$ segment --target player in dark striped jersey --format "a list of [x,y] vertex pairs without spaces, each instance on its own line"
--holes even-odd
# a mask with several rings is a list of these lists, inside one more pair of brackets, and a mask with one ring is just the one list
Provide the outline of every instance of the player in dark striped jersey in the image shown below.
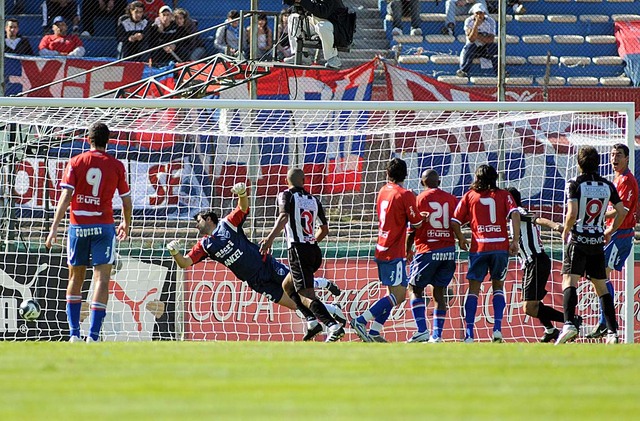
[[[547,294],[546,285],[550,275],[552,266],[551,260],[544,250],[540,235],[539,225],[548,228],[558,233],[562,233],[562,225],[543,217],[539,217],[522,207],[522,201],[520,192],[514,186],[506,189],[512,195],[520,213],[520,239],[518,255],[523,273],[523,306],[526,314],[539,319],[541,323],[545,328],[545,332],[539,341],[546,343],[554,341],[558,338],[560,332],[551,322],[565,322],[563,313],[549,306],[545,305],[542,301]],[[581,316],[576,316],[575,324],[579,327],[582,321]]]
[[[629,256],[634,238],[634,232],[637,219],[638,193],[638,184],[633,173],[629,169],[629,147],[623,144],[614,144],[610,153],[610,162],[614,170],[614,176],[613,183],[628,213],[620,226],[613,234],[610,242],[606,244],[605,249],[606,272],[607,278],[606,285],[610,294],[615,297],[613,285],[608,279],[612,270],[622,271],[626,260]],[[586,337],[592,339],[599,338],[607,334],[607,328],[602,305],[600,305],[600,317],[598,323]],[[611,223],[617,212],[611,208],[606,212],[607,224]]]
[[[313,276],[322,264],[322,253],[318,245],[328,234],[329,230],[323,208],[319,200],[304,189],[304,172],[298,168],[288,170],[287,177],[289,188],[278,195],[279,215],[274,226],[268,236],[261,242],[260,253],[267,254],[270,250],[275,238],[285,229],[288,248],[289,263],[291,268],[291,276],[283,284],[284,290],[294,301],[301,312],[309,319],[312,315],[328,328],[326,342],[334,342],[343,337],[345,333],[343,326],[335,320],[315,294]],[[316,220],[320,222],[318,229],[315,229]]]
[[[250,208],[245,183],[238,183],[232,187],[232,192],[238,195],[238,206],[228,215],[220,220],[215,212],[208,210],[199,212],[195,217],[197,228],[202,237],[185,256],[179,250],[180,240],[175,240],[167,244],[167,248],[178,265],[183,269],[208,258],[217,261],[231,270],[237,278],[248,284],[251,289],[264,295],[271,301],[293,310],[297,309],[296,305],[289,295],[285,294],[282,285],[285,280],[291,277],[289,268],[278,261],[271,255],[261,255],[258,245],[248,240],[243,230],[243,224]],[[308,329],[303,339],[308,341],[323,330],[310,312],[304,315],[308,321]],[[315,285],[320,288],[327,288],[333,295],[340,295],[340,290],[334,283],[323,278],[315,278]],[[325,304],[327,311],[335,315],[343,325],[346,321],[340,308],[331,304]]]
[[[577,160],[580,176],[569,181],[567,187],[567,201],[565,219],[563,225],[563,242],[566,246],[562,271],[563,275],[563,306],[565,323],[556,345],[572,340],[578,335],[578,329],[574,324],[575,310],[577,303],[577,285],[581,277],[585,276],[591,281],[602,303],[608,330],[607,343],[618,343],[617,331],[618,327],[613,299],[606,286],[606,269],[604,246],[626,217],[627,212],[613,184],[598,174],[600,158],[596,149],[592,147],[582,147],[578,152]],[[605,229],[605,214],[610,201],[617,213],[612,224]]]

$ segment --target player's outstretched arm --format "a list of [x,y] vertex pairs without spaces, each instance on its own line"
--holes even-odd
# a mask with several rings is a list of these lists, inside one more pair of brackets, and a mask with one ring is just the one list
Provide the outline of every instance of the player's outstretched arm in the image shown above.
[[236,194],[238,197],[238,205],[242,211],[246,213],[249,208],[248,191],[245,183],[241,182],[237,183],[230,189],[232,193]]
[[558,223],[555,222],[543,217],[535,217],[533,220],[534,223],[540,226],[542,226],[550,229],[556,232],[561,233],[563,228],[562,224]]
[[169,243],[166,246],[173,258],[180,268],[186,268],[192,265],[194,263],[190,257],[185,257],[180,250],[181,248],[181,240],[174,240]]
[[49,233],[45,242],[45,247],[50,248],[57,243],[57,231],[60,223],[64,217],[67,209],[71,203],[73,191],[68,188],[63,188],[60,198]]

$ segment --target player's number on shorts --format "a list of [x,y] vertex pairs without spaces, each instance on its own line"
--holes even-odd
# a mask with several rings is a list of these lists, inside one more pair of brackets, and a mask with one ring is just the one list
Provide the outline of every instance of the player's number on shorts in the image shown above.
[[86,174],[86,181],[92,188],[92,196],[98,196],[99,192],[99,188],[102,176],[102,171],[98,168],[90,168]]
[[314,218],[312,213],[308,210],[302,210],[301,213],[301,224],[305,234],[309,235],[313,235],[313,226]]
[[492,224],[496,223],[497,218],[496,211],[496,204],[494,199],[490,197],[486,198],[480,198],[479,200],[481,204],[489,207],[489,213],[490,221]]
[[432,210],[429,215],[429,222],[432,227],[436,229],[448,229],[450,225],[449,203],[442,204],[438,202],[430,202],[428,203]]

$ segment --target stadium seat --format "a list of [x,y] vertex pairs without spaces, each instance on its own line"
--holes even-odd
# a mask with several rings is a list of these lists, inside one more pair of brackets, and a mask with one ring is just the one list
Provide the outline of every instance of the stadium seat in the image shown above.
[[567,78],[567,82],[569,85],[578,86],[593,86],[598,85],[599,81],[599,79],[595,77],[581,76],[577,76],[579,77],[571,77]]
[[619,76],[617,77],[601,77],[599,80],[600,84],[606,86],[627,86],[631,85],[631,79],[625,76]]
[[566,81],[565,77],[551,76],[547,79],[546,77],[536,77],[535,80],[536,84],[540,85],[559,86],[565,85]]
[[439,76],[438,75],[437,80],[444,83],[459,85],[467,85],[468,83],[468,78],[464,77],[455,76],[455,75],[451,76],[447,75],[448,76]]

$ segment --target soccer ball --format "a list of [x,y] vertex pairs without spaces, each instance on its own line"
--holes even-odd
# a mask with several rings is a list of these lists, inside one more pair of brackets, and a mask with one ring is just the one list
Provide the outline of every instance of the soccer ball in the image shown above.
[[23,301],[20,305],[19,309],[19,313],[22,318],[28,321],[36,320],[40,316],[41,308],[38,302],[34,299],[29,299]]

